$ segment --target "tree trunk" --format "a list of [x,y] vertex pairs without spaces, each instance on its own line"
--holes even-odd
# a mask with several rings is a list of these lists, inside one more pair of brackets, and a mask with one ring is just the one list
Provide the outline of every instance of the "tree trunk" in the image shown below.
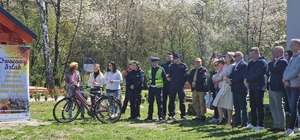
[[246,45],[247,49],[246,47],[246,53],[249,54],[249,37],[250,23],[250,0],[247,0],[247,16],[246,31]]
[[261,19],[259,27],[259,33],[258,46],[260,49],[261,45],[262,39],[263,25],[265,13],[265,11],[267,7],[266,1],[264,0],[263,1],[262,10],[261,15]]
[[10,12],[9,5],[9,0],[6,0],[6,4],[7,8],[6,10],[9,12]]
[[0,6],[3,7],[4,7],[4,2],[1,0],[0,2]]
[[61,13],[61,0],[57,0],[57,1],[56,5],[54,2],[52,3],[55,8],[56,22],[55,34],[54,41],[55,53],[54,62],[54,66],[53,70],[54,78],[57,74],[57,65],[59,53],[59,40],[58,42],[59,36],[60,21]]
[[47,23],[45,2],[44,0],[40,0],[38,3],[40,8],[40,13],[42,26],[43,34],[43,45],[44,43],[43,49],[44,55],[45,69],[46,81],[47,87],[52,88],[54,88],[54,81],[52,68],[51,59],[51,52],[49,46],[49,37]]

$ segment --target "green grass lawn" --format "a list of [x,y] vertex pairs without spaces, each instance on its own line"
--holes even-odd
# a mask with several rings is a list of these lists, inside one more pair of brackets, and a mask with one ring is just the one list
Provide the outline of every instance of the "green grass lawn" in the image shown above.
[[[13,139],[28,139],[32,140],[37,139],[77,139],[81,140],[86,139],[126,139],[130,140],[141,139],[141,140],[148,139],[168,139],[172,140],[177,139],[184,139],[188,140],[193,139],[271,139],[269,140],[278,139],[285,139],[283,136],[283,132],[274,134],[265,130],[259,132],[255,132],[248,130],[228,127],[228,126],[197,122],[192,121],[193,116],[187,116],[187,120],[179,120],[179,113],[176,114],[177,121],[160,121],[156,120],[151,122],[146,122],[142,120],[131,121],[127,119],[129,117],[130,109],[127,109],[126,114],[121,117],[120,121],[113,124],[103,124],[96,120],[89,121],[77,120],[68,124],[60,124],[55,121],[52,115],[52,109],[55,103],[56,102],[31,102],[31,123],[0,123],[0,140]],[[147,116],[147,103],[143,103],[141,111],[141,119],[145,119]],[[266,126],[272,126],[272,119],[269,113],[266,120]],[[299,135],[287,138],[286,139],[300,139]],[[206,115],[211,119],[212,114],[210,112]],[[156,109],[155,108],[155,114],[152,118],[156,118]],[[265,98],[266,102],[269,99]],[[178,104],[176,108],[178,111]]]

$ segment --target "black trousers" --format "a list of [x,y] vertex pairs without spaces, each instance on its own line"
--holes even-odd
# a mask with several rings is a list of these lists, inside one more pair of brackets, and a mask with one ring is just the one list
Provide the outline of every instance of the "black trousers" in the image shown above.
[[263,127],[264,125],[264,106],[263,101],[264,95],[264,91],[260,89],[250,89],[250,104],[251,112],[250,110],[251,116],[251,124],[254,126],[258,126],[256,125]]
[[170,99],[168,107],[169,112],[169,116],[174,116],[175,114],[175,101],[177,93],[179,97],[179,105],[181,113],[180,115],[182,116],[182,117],[186,115],[185,112],[185,107],[184,102],[185,94],[183,86],[182,88],[177,88],[173,87],[175,88],[170,88],[169,101]]
[[126,89],[125,94],[125,98],[123,102],[122,111],[122,113],[126,113],[125,112],[127,108],[129,99],[129,95],[128,90],[130,89]]
[[130,89],[128,90],[129,96],[130,106],[131,112],[130,116],[131,118],[135,118],[140,117],[140,112],[141,96],[141,90],[139,89]]
[[167,102],[170,90],[170,83],[165,83],[163,89],[163,93],[162,108],[163,108],[162,111],[162,115],[165,116],[166,116],[167,108]]
[[162,102],[163,98],[162,100],[162,88],[149,87],[148,100],[149,105],[148,110],[148,118],[152,118],[153,111],[154,99],[155,97],[156,99],[156,101],[158,109],[158,117],[162,117],[163,112],[161,111],[163,111]]
[[[287,93],[288,92],[286,89],[284,96],[284,108],[285,112],[291,112],[289,106],[288,98]],[[300,115],[300,114],[299,113],[299,115]]]

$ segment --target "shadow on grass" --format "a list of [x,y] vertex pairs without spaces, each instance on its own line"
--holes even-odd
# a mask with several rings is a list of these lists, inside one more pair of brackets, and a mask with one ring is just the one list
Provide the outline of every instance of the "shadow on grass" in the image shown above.
[[[227,139],[276,139],[284,138],[283,136],[284,132],[273,134],[275,133],[269,132],[265,129],[258,132],[254,132],[253,130],[246,130],[242,128],[233,128],[230,126],[222,125],[218,125],[206,122],[195,121],[191,120],[175,120],[171,121],[162,121],[157,124],[165,123],[171,125],[177,125],[177,127],[185,127],[187,128],[181,130],[181,132],[189,132],[193,133],[194,132],[201,133],[205,133],[205,136],[201,138],[208,138]],[[266,116],[266,124],[271,125],[272,125],[272,121],[270,121],[270,115]]]
[[149,124],[152,123],[150,124],[154,123],[159,125],[160,124],[167,124],[167,120],[161,120],[155,119],[151,120],[137,119],[123,119],[120,121],[125,122],[129,122],[130,124],[139,123],[147,123]]

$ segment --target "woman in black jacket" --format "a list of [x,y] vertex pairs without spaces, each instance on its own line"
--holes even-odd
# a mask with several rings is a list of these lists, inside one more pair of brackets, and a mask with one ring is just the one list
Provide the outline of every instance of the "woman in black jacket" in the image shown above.
[[130,105],[131,113],[129,119],[138,119],[140,116],[140,111],[141,97],[141,93],[143,85],[144,79],[144,72],[140,69],[139,62],[136,61],[131,64],[131,66],[132,70],[128,73],[128,80],[126,85],[128,90],[129,96]]

